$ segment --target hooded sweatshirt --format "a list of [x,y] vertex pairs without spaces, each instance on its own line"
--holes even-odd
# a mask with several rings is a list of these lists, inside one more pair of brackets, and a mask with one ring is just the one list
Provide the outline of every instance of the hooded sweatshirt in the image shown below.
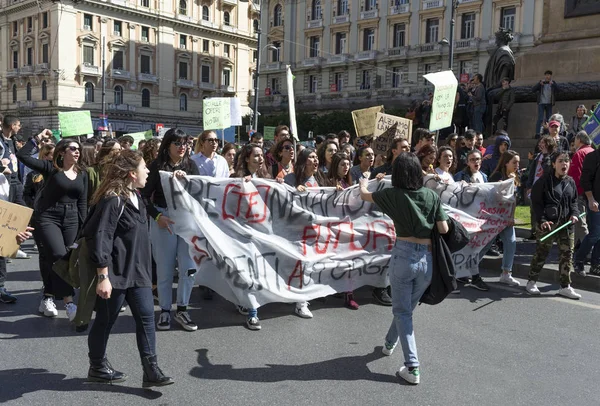
[[500,150],[500,145],[505,142],[508,146],[508,149],[510,149],[511,143],[510,138],[504,135],[500,135],[496,137],[495,142],[493,153],[491,158],[484,160],[482,164],[481,171],[489,177],[495,170],[498,163],[501,155]]

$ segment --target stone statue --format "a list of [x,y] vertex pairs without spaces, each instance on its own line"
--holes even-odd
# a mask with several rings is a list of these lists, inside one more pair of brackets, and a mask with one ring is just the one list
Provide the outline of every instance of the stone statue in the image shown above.
[[501,27],[497,33],[496,31],[496,43],[497,47],[492,54],[487,64],[484,79],[484,84],[488,92],[491,90],[501,87],[501,82],[503,78],[508,77],[511,81],[514,80],[515,66],[515,60],[514,55],[508,44],[513,40],[512,32],[508,29]]

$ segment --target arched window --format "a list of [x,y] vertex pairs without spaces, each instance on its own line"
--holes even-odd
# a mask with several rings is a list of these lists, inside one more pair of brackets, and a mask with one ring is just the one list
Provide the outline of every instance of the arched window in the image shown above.
[[42,100],[47,100],[47,83],[48,82],[44,81],[42,83]]
[[123,104],[123,88],[120,86],[115,86],[114,91],[114,104],[117,105]]
[[224,25],[228,26],[231,25],[230,22],[230,14],[227,10],[226,12],[225,10],[223,18],[224,20]]
[[254,19],[253,22],[253,24],[254,32],[258,32],[259,28],[259,23],[258,19]]
[[142,107],[150,107],[150,90],[148,89],[143,89],[142,92]]
[[282,6],[279,4],[278,3],[275,7],[274,12],[274,19],[273,26],[281,26],[283,23],[283,15]]
[[180,0],[179,3],[179,14],[186,15],[187,15],[187,1],[185,0]]
[[312,20],[317,20],[321,19],[321,0],[313,0],[312,3]]
[[202,7],[202,19],[205,21],[209,21],[209,7],[205,5],[203,6]]
[[17,88],[16,84],[13,84],[12,89],[12,102],[15,103],[17,102]]
[[85,102],[94,102],[94,85],[90,82],[86,82],[85,85]]
[[181,94],[180,95],[180,111],[187,111],[187,95],[183,93]]
[[32,99],[32,94],[31,83],[27,83],[26,92],[26,99],[27,101],[31,101]]

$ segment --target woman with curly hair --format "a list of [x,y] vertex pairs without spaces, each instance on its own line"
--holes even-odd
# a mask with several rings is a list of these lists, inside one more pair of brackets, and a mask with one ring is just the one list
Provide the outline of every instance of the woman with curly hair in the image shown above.
[[295,156],[294,145],[292,140],[288,138],[283,138],[275,146],[273,155],[277,163],[273,165],[270,172],[274,178],[284,179],[288,174],[293,173],[293,161]]
[[141,147],[141,151],[143,155],[143,158],[147,166],[148,166],[157,158],[159,149],[161,142],[161,140],[157,138],[154,138],[147,140],[145,144]]

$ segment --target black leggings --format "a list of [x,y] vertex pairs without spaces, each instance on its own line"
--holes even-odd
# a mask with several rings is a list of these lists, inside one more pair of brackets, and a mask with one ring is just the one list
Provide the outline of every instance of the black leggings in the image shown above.
[[77,236],[79,224],[78,210],[76,204],[64,204],[58,203],[36,216],[34,224],[34,232],[35,240],[40,244],[39,248],[40,256],[40,269],[44,285],[44,294],[47,296],[53,296],[58,299],[74,295],[74,289],[51,269],[53,264],[65,255],[68,247],[73,244]]

